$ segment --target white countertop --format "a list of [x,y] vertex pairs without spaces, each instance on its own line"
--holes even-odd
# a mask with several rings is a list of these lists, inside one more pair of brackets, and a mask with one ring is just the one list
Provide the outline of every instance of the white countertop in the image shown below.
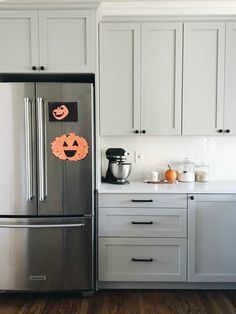
[[189,183],[183,183],[179,182],[174,184],[151,184],[142,182],[138,182],[134,181],[129,184],[123,185],[118,185],[105,183],[101,183],[98,189],[98,193],[236,193],[236,181],[211,181],[207,183],[201,183],[197,182]]

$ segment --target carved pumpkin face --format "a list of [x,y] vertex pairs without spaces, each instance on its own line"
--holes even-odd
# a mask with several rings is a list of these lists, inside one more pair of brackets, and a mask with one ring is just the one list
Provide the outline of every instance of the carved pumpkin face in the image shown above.
[[55,109],[54,109],[52,113],[53,113],[54,118],[58,120],[62,120],[69,114],[69,110],[68,109],[65,105],[60,105],[62,106],[59,106]]
[[57,157],[62,160],[65,160],[76,161],[84,159],[87,155],[89,146],[86,140],[82,137],[80,137],[74,133],[69,133],[69,135],[64,134],[64,135],[55,138],[53,142],[51,144],[52,153]]

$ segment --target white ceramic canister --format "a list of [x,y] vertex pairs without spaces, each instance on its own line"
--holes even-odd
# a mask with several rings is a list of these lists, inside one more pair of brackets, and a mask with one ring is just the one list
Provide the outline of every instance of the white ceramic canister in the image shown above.
[[157,171],[153,171],[152,170],[151,175],[150,181],[155,182],[159,181],[158,180],[158,172]]
[[192,172],[185,171],[181,172],[178,172],[178,181],[183,182],[194,182],[195,180],[195,172]]

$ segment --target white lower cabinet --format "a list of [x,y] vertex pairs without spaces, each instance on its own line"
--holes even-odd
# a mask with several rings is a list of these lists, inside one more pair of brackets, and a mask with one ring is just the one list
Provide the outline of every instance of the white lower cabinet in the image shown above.
[[188,235],[188,281],[193,282],[236,282],[236,229],[235,225],[236,219],[236,194],[196,194],[194,195],[190,195],[189,200],[188,225],[189,230]]
[[99,246],[99,281],[104,282],[183,282],[187,280],[186,275],[187,270],[186,261],[187,251],[186,247],[187,227],[187,194],[131,194],[122,193],[118,194],[99,194],[98,224]]
[[[99,281],[117,284],[136,282],[171,282],[184,282],[190,287],[200,283],[207,285],[217,283],[225,285],[236,282],[236,194],[212,194],[208,193],[200,194],[124,194],[99,194],[99,213],[98,217],[99,223]],[[142,207],[145,203],[148,207]]]
[[177,208],[170,209],[142,208],[99,208],[99,236],[132,237],[186,237],[187,217],[187,209],[175,209]]
[[150,238],[99,238],[99,280],[102,281],[186,281],[186,239]]

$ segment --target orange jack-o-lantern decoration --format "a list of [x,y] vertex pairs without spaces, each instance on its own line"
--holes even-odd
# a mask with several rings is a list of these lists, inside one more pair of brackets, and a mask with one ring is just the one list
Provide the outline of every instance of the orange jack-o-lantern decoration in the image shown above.
[[89,146],[87,142],[84,138],[79,136],[74,133],[69,133],[69,135],[64,134],[64,135],[55,138],[51,144],[52,153],[57,157],[62,160],[65,160],[76,161],[84,159],[87,155]]
[[69,113],[69,111],[66,105],[63,105],[59,106],[55,109],[54,109],[52,113],[53,113],[54,118],[57,120],[63,120]]

